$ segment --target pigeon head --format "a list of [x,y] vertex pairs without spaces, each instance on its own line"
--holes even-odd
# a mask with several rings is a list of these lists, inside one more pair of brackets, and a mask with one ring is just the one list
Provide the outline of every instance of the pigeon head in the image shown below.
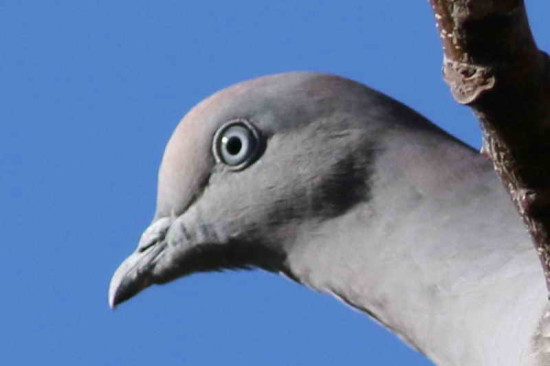
[[165,283],[180,277],[197,272],[244,268],[260,268],[270,271],[285,271],[287,254],[296,242],[316,233],[315,228],[327,221],[344,214],[358,204],[369,200],[369,184],[374,160],[383,138],[394,126],[385,120],[399,120],[399,113],[412,114],[409,109],[358,83],[336,76],[307,73],[288,73],[260,78],[235,85],[219,92],[201,102],[186,115],[177,127],[166,148],[159,173],[157,208],[153,222],[144,232],[137,248],[118,268],[111,282],[109,300],[112,307],[130,298],[150,285]]
[[[332,294],[381,322],[438,363],[483,365],[524,364],[525,355],[535,354],[532,347],[546,325],[540,316],[547,311],[546,292],[537,257],[532,254],[529,239],[506,192],[500,186],[489,161],[450,136],[407,107],[360,84],[340,77],[310,73],[289,73],[260,78],[232,86],[202,101],[183,118],[166,147],[159,173],[157,205],[153,222],[144,232],[136,249],[118,268],[111,281],[109,300],[112,308],[153,284],[161,284],[198,272],[256,268],[283,274],[309,287]],[[484,352],[497,344],[505,353]]]

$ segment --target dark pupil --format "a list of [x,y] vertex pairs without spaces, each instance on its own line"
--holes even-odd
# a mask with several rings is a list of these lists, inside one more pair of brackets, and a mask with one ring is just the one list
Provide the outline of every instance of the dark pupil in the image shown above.
[[232,155],[235,155],[239,153],[242,147],[242,142],[240,138],[236,137],[232,137],[227,141],[226,148],[228,153]]

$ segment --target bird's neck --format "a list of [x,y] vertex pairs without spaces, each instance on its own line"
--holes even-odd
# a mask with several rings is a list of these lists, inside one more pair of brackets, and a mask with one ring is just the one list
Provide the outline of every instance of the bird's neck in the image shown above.
[[299,281],[320,291],[333,294],[355,307],[371,315],[440,365],[538,365],[533,349],[546,301],[546,292],[539,263],[526,232],[506,193],[487,162],[469,149],[451,140],[441,144],[425,141],[416,146],[391,147],[381,157],[372,177],[370,198],[343,216],[309,228],[288,253],[289,272]]

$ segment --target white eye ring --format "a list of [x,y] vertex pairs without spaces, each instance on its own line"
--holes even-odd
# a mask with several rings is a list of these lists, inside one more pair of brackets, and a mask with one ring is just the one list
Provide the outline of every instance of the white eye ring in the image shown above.
[[258,131],[252,124],[245,120],[240,119],[228,122],[218,129],[214,136],[213,143],[213,152],[217,161],[222,163],[234,170],[240,170],[245,168],[255,161],[260,154],[261,150],[261,137]]

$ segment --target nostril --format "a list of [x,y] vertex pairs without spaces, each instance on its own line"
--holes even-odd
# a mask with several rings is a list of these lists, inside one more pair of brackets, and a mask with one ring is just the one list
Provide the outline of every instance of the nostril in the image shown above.
[[138,252],[141,253],[147,250],[153,246],[159,241],[155,240],[141,246],[138,248]]
[[154,221],[143,233],[141,237],[137,246],[136,252],[141,253],[156,245],[161,242],[163,242],[172,223],[172,218],[164,217]]

